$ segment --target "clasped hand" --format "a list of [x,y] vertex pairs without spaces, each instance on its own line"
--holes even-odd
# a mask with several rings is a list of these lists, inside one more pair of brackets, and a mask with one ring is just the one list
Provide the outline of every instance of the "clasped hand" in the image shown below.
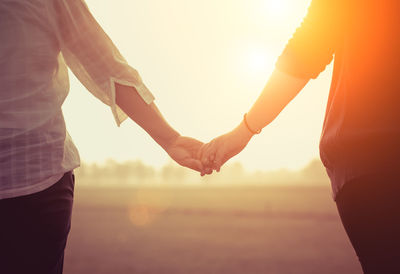
[[210,142],[203,145],[199,151],[198,156],[202,164],[203,168],[201,175],[211,174],[215,169],[218,173],[221,168],[228,160],[242,151],[246,146],[250,140],[253,135],[247,128],[243,122],[237,127],[231,131],[214,139]]
[[231,158],[243,150],[253,135],[242,122],[238,127],[231,131],[214,139],[210,142],[206,144],[192,138],[180,136],[170,144],[166,150],[169,155],[179,164],[181,165],[197,171],[201,173],[201,177],[207,174],[212,174],[214,170],[219,172],[222,166]]

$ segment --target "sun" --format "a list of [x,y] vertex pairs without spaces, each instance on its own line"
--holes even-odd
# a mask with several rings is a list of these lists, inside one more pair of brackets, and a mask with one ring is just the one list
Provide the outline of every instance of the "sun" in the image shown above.
[[253,73],[257,73],[264,72],[270,68],[271,66],[271,61],[272,63],[271,57],[265,49],[254,47],[256,48],[252,48],[248,49],[246,53],[246,67]]
[[266,45],[262,43],[251,42],[247,42],[237,46],[239,47],[237,52],[236,59],[239,62],[235,65],[240,71],[241,75],[248,75],[248,77],[255,78],[261,77],[265,78],[265,74],[266,75],[270,74],[273,70],[275,65],[274,57],[266,46]]
[[287,3],[285,1],[279,0],[268,0],[267,2],[267,6],[271,11],[279,13],[281,13],[286,10],[285,9]]
[[278,22],[276,21],[286,20],[290,18],[292,14],[296,9],[297,6],[299,5],[298,0],[258,0],[253,4],[257,14],[270,22],[273,21]]
[[268,44],[261,41],[257,41],[254,39],[248,40],[243,40],[237,43],[232,49],[231,56],[234,61],[232,66],[237,73],[249,80],[250,79],[254,80],[255,79],[261,78],[265,79],[268,75],[272,73],[275,67],[276,58],[271,50],[268,46]]
[[271,16],[278,18],[282,17],[288,12],[289,8],[288,0],[266,0],[264,5],[268,15]]

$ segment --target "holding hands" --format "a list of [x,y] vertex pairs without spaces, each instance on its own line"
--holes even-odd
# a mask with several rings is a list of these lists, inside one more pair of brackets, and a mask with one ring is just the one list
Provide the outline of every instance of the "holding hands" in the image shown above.
[[305,85],[309,79],[301,79],[275,70],[263,91],[248,113],[249,119],[245,115],[243,121],[234,129],[230,132],[213,139],[210,143],[205,144],[192,138],[182,136],[173,128],[169,125],[160,112],[154,102],[146,103],[136,90],[132,87],[121,85],[116,85],[116,100],[117,104],[129,117],[146,131],[169,155],[174,160],[179,164],[183,166],[200,172],[203,177],[206,174],[211,174],[214,170],[219,171],[222,165],[231,158],[243,150],[250,140],[253,135],[260,133],[260,130],[254,130],[263,128],[270,123],[297,94]]
[[177,135],[165,148],[166,151],[172,159],[182,166],[192,169],[201,173],[201,177],[207,174],[212,174],[215,169],[219,173],[221,166],[231,158],[241,152],[248,143],[254,134],[247,127],[244,121],[230,132],[220,136],[205,144],[195,139],[188,137]]
[[[244,149],[253,135],[260,133],[260,130],[273,121],[284,108],[300,91],[307,83],[309,79],[298,78],[275,69],[263,91],[248,113],[248,120],[246,115],[241,123],[234,129],[230,132],[213,139],[210,143],[206,144],[199,142],[195,142],[191,139],[185,139],[185,145],[179,151],[178,155],[183,156],[184,162],[181,162],[181,157],[175,158],[169,153],[177,162],[200,172],[203,177],[206,174],[211,174],[214,170],[219,171],[222,165],[231,158],[236,155]],[[184,143],[176,143],[182,145]]]
[[292,76],[276,69],[272,74],[266,86],[248,113],[248,120],[245,114],[243,121],[232,131],[214,139],[209,143],[202,146],[198,152],[197,158],[201,161],[203,168],[201,172],[202,177],[206,174],[211,174],[213,170],[219,171],[222,165],[231,158],[243,150],[250,140],[253,135],[260,133],[261,129],[271,123],[291,100],[299,93],[309,80]]
[[215,169],[218,173],[221,168],[228,160],[242,151],[246,146],[254,134],[258,133],[251,130],[246,123],[246,119],[244,119],[235,129],[210,141],[209,143],[205,144],[195,139],[178,135],[171,139],[164,147],[166,151],[172,159],[182,166],[192,169],[201,173],[201,177],[207,174],[212,174]]
[[165,148],[166,151],[172,159],[182,166],[189,168],[202,173],[205,172],[201,161],[197,156],[200,150],[204,144],[198,140],[188,137],[177,135]]
[[202,146],[198,153],[198,158],[201,162],[203,166],[203,170],[201,172],[201,176],[204,176],[206,174],[211,174],[214,169],[219,172],[222,165],[231,158],[241,152],[246,146],[250,140],[253,135],[260,132],[254,132],[248,127],[245,116],[244,120],[234,129],[230,132],[220,136],[214,139],[210,142]]

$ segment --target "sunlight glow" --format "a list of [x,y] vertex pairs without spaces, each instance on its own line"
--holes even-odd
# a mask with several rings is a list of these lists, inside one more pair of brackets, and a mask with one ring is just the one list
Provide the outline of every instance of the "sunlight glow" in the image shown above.
[[[136,1],[113,1],[86,0],[87,4],[95,17],[133,68],[137,69],[145,83],[156,97],[156,102],[165,118],[182,134],[207,141],[232,129],[243,118],[241,113],[248,110],[261,91],[269,77],[282,50],[306,13],[311,0],[256,0],[246,1],[216,0],[192,1],[183,0],[163,1],[156,0]],[[168,156],[146,132],[129,119],[118,129],[108,107],[95,98],[71,73],[71,91],[63,107],[68,130],[80,152],[83,162],[103,164],[110,158],[119,162],[137,160],[159,169],[169,162]],[[277,121],[264,129],[263,134],[256,138],[232,161],[239,161],[249,170],[270,170],[278,168],[298,168],[319,155],[318,144],[331,77],[331,70],[311,83],[279,117]],[[150,223],[160,206],[154,206],[154,202],[135,202],[130,213],[131,222],[144,225]],[[300,132],[294,141],[292,132]]]
[[246,75],[250,79],[254,79],[261,78],[265,80],[267,75],[273,71],[274,67],[274,60],[273,56],[269,53],[268,49],[260,45],[245,45],[240,48],[241,56],[239,61],[241,65],[237,64],[240,69],[239,73],[242,75]]
[[277,19],[283,19],[288,17],[292,9],[291,10],[291,5],[289,5],[288,0],[266,0],[264,4],[264,9],[269,17],[271,17],[276,20]]
[[259,72],[264,71],[269,67],[271,63],[271,59],[265,51],[256,49],[254,50],[249,52],[248,55],[248,66],[251,71],[255,72]]

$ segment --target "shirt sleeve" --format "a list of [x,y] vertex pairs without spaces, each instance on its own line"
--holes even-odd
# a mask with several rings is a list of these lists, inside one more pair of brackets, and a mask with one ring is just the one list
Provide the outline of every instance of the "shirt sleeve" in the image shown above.
[[58,35],[62,54],[67,65],[84,86],[95,96],[103,102],[110,106],[118,127],[128,116],[116,105],[116,83],[134,88],[145,102],[149,105],[155,98],[143,82],[137,71],[128,64],[117,48],[98,23],[89,10],[84,0],[54,0],[54,10],[58,27]]
[[343,13],[339,3],[344,1],[326,0],[313,0],[310,5],[308,12],[301,25],[296,31],[293,36],[289,41],[276,64],[276,68],[281,71],[296,77],[305,79],[316,78],[332,60],[339,37],[340,33],[340,25],[343,23],[335,19],[340,18]]

